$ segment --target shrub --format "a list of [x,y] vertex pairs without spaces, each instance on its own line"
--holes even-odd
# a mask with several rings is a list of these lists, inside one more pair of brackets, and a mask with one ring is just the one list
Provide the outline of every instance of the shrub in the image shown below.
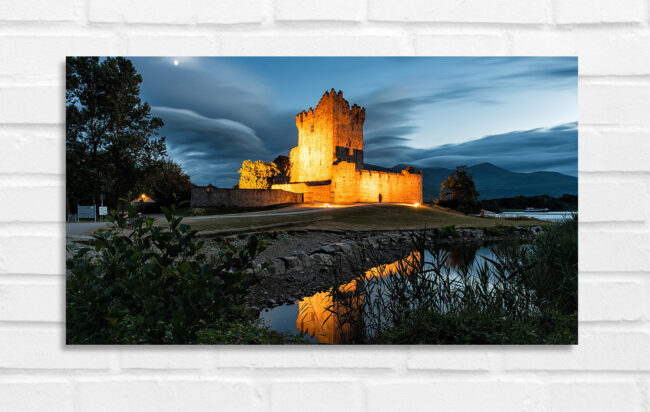
[[460,236],[459,232],[457,230],[454,225],[447,225],[449,226],[442,227],[439,232],[439,234],[442,238],[447,237],[456,238]]
[[[176,207],[170,209],[162,208],[167,223],[166,227],[156,226],[152,217],[129,219],[114,214],[108,218],[112,225],[106,230],[100,230],[93,237],[95,257],[87,246],[73,252],[73,257],[67,260],[66,338],[69,344],[152,344],[217,343],[240,342],[250,339],[252,343],[266,343],[264,338],[269,332],[256,324],[257,313],[252,313],[243,303],[250,286],[257,281],[252,269],[252,261],[262,248],[261,242],[251,235],[245,248],[239,249],[229,246],[215,257],[208,257],[203,251],[203,242],[196,237],[196,232],[174,215]],[[136,216],[136,208],[127,204],[128,216]],[[211,329],[225,331],[209,338]],[[224,325],[234,325],[228,334]]]

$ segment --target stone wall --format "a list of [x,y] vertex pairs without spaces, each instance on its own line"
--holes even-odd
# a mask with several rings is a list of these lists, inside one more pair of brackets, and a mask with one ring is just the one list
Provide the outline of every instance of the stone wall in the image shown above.
[[331,184],[321,184],[299,183],[290,183],[288,184],[274,184],[271,189],[278,189],[298,193],[304,194],[303,202],[310,202],[310,201],[327,203],[334,202],[334,198]]
[[332,190],[335,194],[334,203],[370,202],[409,203],[422,203],[422,173],[411,173],[405,170],[400,173],[364,170],[356,170],[354,163],[342,162],[333,166]]
[[288,191],[276,189],[231,189],[209,188],[194,188],[191,193],[191,207],[263,207],[281,204],[298,203],[303,203],[303,193],[296,193]]

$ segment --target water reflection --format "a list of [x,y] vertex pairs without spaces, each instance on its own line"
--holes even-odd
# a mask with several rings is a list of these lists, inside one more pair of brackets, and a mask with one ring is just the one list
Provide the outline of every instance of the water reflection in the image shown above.
[[[261,317],[270,328],[277,331],[302,334],[313,342],[324,344],[340,344],[348,343],[353,338],[352,334],[359,330],[359,326],[363,326],[363,311],[359,310],[363,305],[365,299],[373,300],[373,296],[365,296],[357,292],[359,283],[371,278],[392,276],[396,273],[408,273],[410,268],[432,260],[432,256],[426,251],[423,259],[420,252],[413,252],[403,259],[398,260],[392,263],[378,266],[367,271],[356,279],[338,287],[303,298],[296,304],[277,307],[266,312],[262,312]],[[494,255],[488,247],[477,244],[466,244],[446,247],[446,264],[452,272],[462,273],[464,271],[475,272],[477,260],[482,261],[481,256],[490,258]]]
[[[378,266],[370,269],[356,279],[335,289],[331,289],[327,292],[323,292],[301,299],[298,303],[299,310],[296,322],[296,327],[299,332],[314,338],[320,343],[329,344],[345,343],[362,320],[357,318],[365,296],[353,293],[357,290],[358,283],[376,277],[389,276],[399,272],[404,272],[404,267],[419,261],[421,256],[419,252],[413,252],[405,258],[392,263]],[[345,321],[341,325],[341,319]]]

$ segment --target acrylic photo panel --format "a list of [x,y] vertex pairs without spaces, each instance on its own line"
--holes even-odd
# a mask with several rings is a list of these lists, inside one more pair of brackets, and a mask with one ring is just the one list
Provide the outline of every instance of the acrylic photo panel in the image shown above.
[[66,67],[66,344],[100,344],[577,344],[578,154],[577,57],[68,57]]

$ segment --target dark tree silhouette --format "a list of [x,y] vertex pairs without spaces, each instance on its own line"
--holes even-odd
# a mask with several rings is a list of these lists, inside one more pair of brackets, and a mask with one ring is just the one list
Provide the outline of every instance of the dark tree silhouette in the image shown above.
[[441,186],[439,198],[439,204],[448,207],[467,213],[476,212],[480,207],[478,200],[479,193],[476,189],[472,176],[467,170],[467,166],[458,166],[445,180]]
[[[163,125],[163,119],[151,115],[151,107],[140,99],[140,85],[143,79],[130,60],[122,57],[100,59],[96,57],[68,57],[66,63],[66,168],[67,202],[72,209],[76,203],[98,203],[100,193],[106,194],[106,204],[110,207],[118,207],[120,197],[126,198],[131,191],[152,190],[151,184],[162,166],[170,170],[164,137],[158,136],[158,131]],[[177,164],[173,172],[182,177],[182,170]]]

